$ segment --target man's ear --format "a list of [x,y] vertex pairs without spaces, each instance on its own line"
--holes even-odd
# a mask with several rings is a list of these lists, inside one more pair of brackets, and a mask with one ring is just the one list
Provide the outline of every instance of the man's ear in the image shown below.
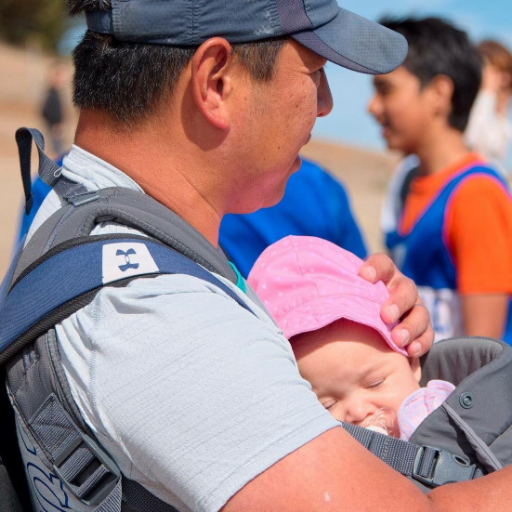
[[230,126],[229,112],[225,104],[232,91],[233,59],[231,44],[223,38],[215,37],[204,42],[196,51],[191,61],[191,82],[193,99],[202,115],[213,125],[222,130],[227,130]]
[[448,118],[452,109],[452,102],[454,91],[454,84],[451,78],[441,74],[434,77],[428,85],[429,92],[431,97],[434,113],[438,116],[442,116]]
[[416,357],[417,358],[409,358],[409,362],[414,376],[418,383],[419,381],[420,383],[422,372],[420,363],[420,359]]

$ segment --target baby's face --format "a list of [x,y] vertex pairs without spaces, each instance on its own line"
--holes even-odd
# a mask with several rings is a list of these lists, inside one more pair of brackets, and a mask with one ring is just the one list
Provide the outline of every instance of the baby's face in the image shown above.
[[316,332],[301,335],[294,339],[292,344],[301,375],[310,382],[314,391],[322,404],[337,420],[359,425],[368,421],[379,409],[386,408],[391,409],[396,415],[400,406],[407,396],[419,389],[420,369],[412,370],[409,360],[404,356],[392,350],[375,330],[349,321],[338,324]]

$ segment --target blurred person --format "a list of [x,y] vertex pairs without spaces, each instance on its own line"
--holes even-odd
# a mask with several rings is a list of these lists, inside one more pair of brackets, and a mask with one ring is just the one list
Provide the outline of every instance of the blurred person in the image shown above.
[[403,65],[390,74],[374,77],[375,93],[368,110],[383,127],[383,135],[389,148],[418,156],[410,161],[408,189],[400,209],[397,229],[388,234],[387,240],[398,267],[418,284],[420,294],[430,311],[437,340],[460,335],[503,337],[508,342],[512,341],[511,329],[508,325],[510,296],[512,292],[512,202],[508,189],[496,170],[489,166],[485,159],[467,148],[463,135],[481,80],[481,58],[464,33],[443,20],[434,18],[385,20],[383,24],[404,35],[409,43],[409,53]]
[[63,124],[65,116],[61,90],[65,80],[65,70],[60,62],[55,62],[51,68],[49,73],[48,84],[44,100],[41,107],[41,116],[46,126],[52,146],[53,156],[57,157],[63,152],[64,148],[63,138],[64,134]]
[[512,94],[512,55],[510,51],[498,42],[490,40],[485,40],[478,45],[478,49],[483,59],[483,76],[482,85],[473,107],[466,132],[466,141],[469,146],[482,154],[501,168],[503,166],[512,137],[512,124],[509,117]]
[[[508,117],[510,109],[510,99],[512,95],[512,54],[502,45],[493,41],[483,41],[478,47],[480,53],[483,58],[484,64],[482,85],[472,108],[468,125],[465,132],[465,136],[468,146],[486,156],[506,178],[507,173],[504,165],[504,161],[512,135],[512,125]],[[399,164],[392,178],[387,190],[381,214],[381,227],[387,247],[397,247],[393,240],[402,207],[407,195],[411,181],[418,171],[419,162],[416,155],[409,155]]]
[[268,246],[289,235],[300,235],[315,236],[329,241],[363,258],[367,257],[367,250],[360,230],[351,208],[347,192],[341,183],[319,165],[303,158],[301,168],[289,178],[282,200],[274,206],[262,209],[250,214],[227,214],[221,222],[219,243],[243,276],[247,277],[256,259]]

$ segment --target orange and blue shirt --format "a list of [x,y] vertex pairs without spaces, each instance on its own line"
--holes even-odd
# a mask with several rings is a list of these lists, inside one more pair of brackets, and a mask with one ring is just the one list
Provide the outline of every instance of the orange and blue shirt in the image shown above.
[[[491,167],[477,154],[469,154],[460,161],[438,173],[414,178],[404,205],[396,233],[388,237],[389,247],[397,257],[397,264],[403,273],[415,281],[421,296],[430,311],[437,340],[464,334],[460,299],[461,295],[480,294],[503,294],[512,295],[512,199],[506,183],[498,172]],[[504,340],[512,342],[511,314],[504,330]]]

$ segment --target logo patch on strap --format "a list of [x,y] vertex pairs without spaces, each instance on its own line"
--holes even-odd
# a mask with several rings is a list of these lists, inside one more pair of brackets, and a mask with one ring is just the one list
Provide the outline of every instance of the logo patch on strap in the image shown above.
[[102,283],[106,283],[133,276],[138,275],[158,272],[159,270],[145,243],[114,243],[112,244],[105,244],[102,249]]

